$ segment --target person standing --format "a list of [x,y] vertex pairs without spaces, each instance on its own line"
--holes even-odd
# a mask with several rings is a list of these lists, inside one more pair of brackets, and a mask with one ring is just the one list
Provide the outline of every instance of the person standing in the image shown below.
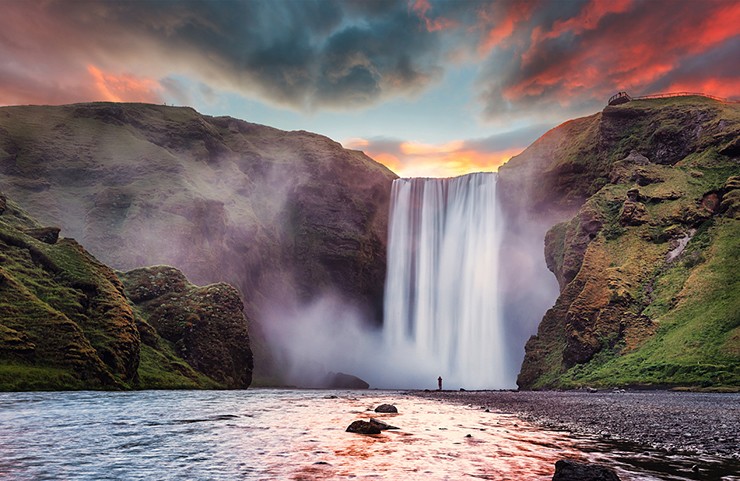
[[438,390],[441,391],[442,389],[442,377],[440,376],[437,381],[438,381]]

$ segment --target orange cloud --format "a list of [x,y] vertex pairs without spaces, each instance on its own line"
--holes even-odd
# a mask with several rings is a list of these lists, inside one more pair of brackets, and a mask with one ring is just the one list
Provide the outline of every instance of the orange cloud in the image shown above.
[[485,56],[496,46],[506,41],[515,33],[516,27],[530,20],[536,8],[535,2],[531,1],[514,1],[503,3],[494,3],[490,7],[482,9],[479,13],[479,22],[478,29],[485,31],[478,49],[480,56]]
[[686,80],[681,80],[671,84],[666,91],[671,92],[685,92],[704,93],[728,99],[737,99],[740,94],[740,79],[736,78],[710,78],[708,79]]
[[[545,34],[541,34],[542,30],[536,29],[533,32],[533,43],[548,39],[559,37],[567,32],[571,32],[579,34],[587,30],[592,30],[597,28],[600,21],[608,14],[621,13],[628,11],[632,5],[632,0],[612,0],[608,1],[598,0],[593,0],[586,5],[577,16],[564,21],[560,20],[555,22],[551,30]],[[536,38],[538,31],[541,35],[541,38]]]
[[152,79],[142,78],[124,74],[118,75],[103,72],[94,65],[87,65],[88,73],[92,76],[96,89],[103,100],[115,102],[138,102],[157,103],[162,102],[158,93],[161,89],[160,83]]
[[400,145],[400,149],[403,154],[410,156],[420,156],[446,154],[458,151],[463,147],[464,142],[459,140],[438,145],[430,144],[425,144],[411,141],[404,142]]
[[451,20],[443,18],[431,19],[427,14],[431,8],[429,0],[414,0],[410,8],[415,13],[424,21],[427,31],[432,32],[444,30],[456,27],[457,23]]
[[[703,53],[738,34],[737,25],[740,25],[740,2],[708,3],[706,9],[692,12],[690,4],[678,3],[676,12],[655,8],[648,8],[641,11],[630,11],[633,5],[631,0],[608,2],[592,0],[573,18],[555,22],[547,32],[540,27],[533,29],[529,49],[522,54],[522,63],[519,77],[502,89],[502,96],[511,102],[550,94],[564,106],[586,95],[590,98],[607,95],[614,90],[624,88],[643,94],[653,84],[666,84],[692,55]],[[706,80],[701,85],[706,93],[717,95],[728,95],[732,83]],[[554,40],[567,34],[575,34],[574,45],[564,51]],[[608,23],[601,22],[607,15],[615,15]]]
[[442,144],[426,144],[412,141],[400,142],[380,142],[376,143],[363,139],[351,139],[343,144],[349,148],[363,148],[366,154],[378,162],[383,164],[401,177],[452,177],[474,172],[490,172],[497,171],[498,167],[522,151],[523,147],[512,148],[496,151],[483,151],[470,147],[466,142],[461,140],[453,141]]

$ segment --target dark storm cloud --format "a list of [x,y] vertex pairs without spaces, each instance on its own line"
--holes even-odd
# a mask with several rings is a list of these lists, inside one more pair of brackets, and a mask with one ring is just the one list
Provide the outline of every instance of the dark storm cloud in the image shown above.
[[511,120],[511,115],[539,123],[599,109],[610,94],[624,88],[637,95],[678,87],[728,97],[737,97],[738,75],[740,3],[735,0],[585,0],[563,1],[528,0],[464,1],[420,0],[257,0],[183,1],[3,0],[0,15],[0,103],[56,103],[92,100],[174,100],[184,103],[200,94],[193,90],[204,84],[216,92],[231,91],[253,98],[306,110],[365,107],[395,96],[411,96],[434,86],[447,70],[479,63],[480,73],[474,86],[484,115],[499,122]]
[[[106,72],[133,71],[145,77],[159,79],[176,75],[198,76],[202,82],[299,108],[365,105],[378,99],[417,92],[438,77],[441,71],[439,43],[433,34],[425,30],[419,18],[409,10],[405,1],[345,2],[330,0],[270,1],[184,1],[162,0],[154,2],[134,1],[98,2],[90,0],[67,1],[55,0],[30,6],[11,0],[9,4],[24,24],[25,36],[40,36],[38,44],[16,45],[4,41],[0,52],[45,65],[53,53],[70,60],[66,65],[70,75],[91,64]],[[7,65],[0,65],[0,75],[8,76]],[[0,32],[3,28],[10,19],[0,20]],[[33,31],[42,25],[47,33]],[[52,36],[57,42],[47,42]]]

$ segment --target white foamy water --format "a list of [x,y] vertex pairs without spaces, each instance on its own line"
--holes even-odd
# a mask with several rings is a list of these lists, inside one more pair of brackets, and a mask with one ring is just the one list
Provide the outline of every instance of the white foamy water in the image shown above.
[[[387,348],[405,353],[410,362],[397,365],[398,370],[410,372],[405,385],[426,388],[429,379],[441,375],[448,386],[482,389],[513,387],[512,369],[505,365],[505,344],[498,294],[499,271],[498,258],[503,228],[496,201],[496,173],[477,173],[449,179],[396,179],[392,188],[384,320],[384,341]],[[424,383],[418,386],[417,372],[424,372]]]
[[[566,458],[597,462],[615,467],[623,481],[641,481],[699,479],[691,476],[692,458],[678,465],[676,456],[620,452],[614,446],[536,428],[510,415],[484,411],[481,407],[450,405],[393,391],[334,392],[254,389],[246,391],[51,392],[28,393],[0,393],[0,480],[307,480],[330,479],[428,481],[472,479],[550,481],[556,460]],[[401,429],[368,436],[344,432],[352,420],[379,418]],[[679,465],[673,470],[686,475],[653,474],[619,459],[641,455],[659,466]],[[399,414],[378,414],[372,410],[381,403],[396,404]]]

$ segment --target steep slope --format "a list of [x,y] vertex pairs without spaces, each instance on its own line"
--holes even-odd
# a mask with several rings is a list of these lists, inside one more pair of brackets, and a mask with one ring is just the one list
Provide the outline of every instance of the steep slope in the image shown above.
[[287,132],[226,117],[207,117],[191,109],[155,105],[98,103],[53,107],[0,107],[0,186],[45,223],[59,225],[105,263],[124,271],[144,265],[166,264],[178,267],[197,284],[226,281],[241,290],[248,316],[255,321],[257,367],[268,370],[270,357],[259,337],[263,310],[274,304],[285,306],[309,301],[327,292],[338,294],[379,322],[382,311],[387,215],[392,172],[359,152],[349,151],[327,138],[306,132]]
[[[221,356],[218,368],[187,361],[175,352],[176,344],[164,338],[133,308],[120,281],[112,269],[100,263],[73,239],[59,238],[59,228],[43,228],[13,202],[0,193],[0,390],[172,388],[248,387],[252,365],[244,366],[241,379],[231,380],[220,375],[221,365],[230,362],[251,362],[251,354],[239,352]],[[209,317],[214,329],[237,324],[246,337],[247,324],[237,297],[236,308],[226,315]],[[219,299],[206,299],[197,304],[200,309],[223,310]],[[210,339],[203,336],[191,343],[197,347],[210,345]],[[192,291],[196,289],[180,273],[182,289]],[[208,292],[227,289],[221,285],[202,288]],[[153,307],[164,308],[164,301],[155,303]]]
[[72,239],[57,239],[59,229],[44,229],[24,213],[11,201],[3,200],[4,208],[0,218],[0,293],[0,358],[4,361],[0,366],[0,385],[23,389],[72,387],[117,388],[136,383],[139,360],[139,337],[132,311],[123,294],[123,288],[113,272],[98,262]]
[[568,219],[553,226],[545,237],[545,259],[560,284],[560,296],[540,324],[537,335],[529,339],[518,383],[521,388],[633,385],[740,387],[740,275],[736,269],[740,251],[740,222],[738,212],[740,161],[740,107],[695,96],[634,102],[607,108],[597,115],[569,122],[551,131],[501,170],[505,202],[511,215],[529,214],[545,224]]

